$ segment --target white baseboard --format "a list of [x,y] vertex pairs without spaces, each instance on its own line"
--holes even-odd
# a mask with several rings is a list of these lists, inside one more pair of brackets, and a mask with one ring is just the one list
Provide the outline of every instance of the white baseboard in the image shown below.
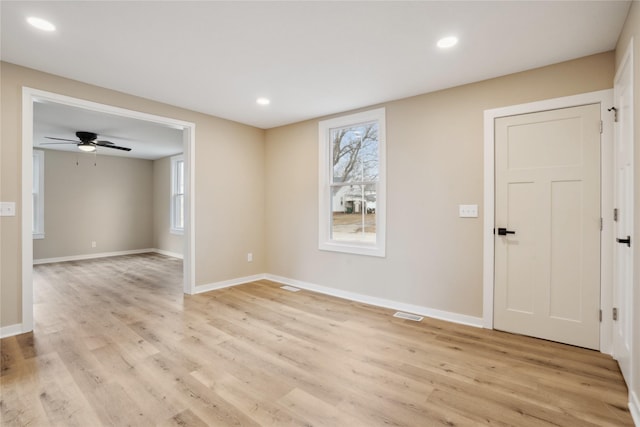
[[340,298],[386,308],[417,314],[424,316],[480,328],[482,327],[482,318],[465,315],[409,304],[399,302],[336,289],[271,274],[260,274],[251,276],[208,284],[204,285],[196,286],[195,294],[234,286],[265,279],[271,281],[304,289]]
[[62,257],[39,259],[33,259],[33,265],[61,262],[84,260],[99,258],[118,256],[136,254],[147,253],[152,252],[156,252],[156,250],[152,248],[145,249],[141,249],[122,251],[77,255]]
[[33,259],[33,265],[61,262],[85,260],[99,258],[145,253],[156,253],[174,258],[183,259],[183,255],[181,254],[164,250],[155,248],[147,248],[143,249],[110,252],[69,256],[41,259]]
[[183,259],[183,254],[168,251],[160,249],[154,248],[152,251],[159,254],[175,258],[179,259]]
[[407,312],[460,324],[482,328],[483,322],[482,318],[444,311],[395,301],[327,287],[297,280],[269,274],[265,274],[264,278],[268,280],[340,298],[395,310]]
[[634,391],[630,391],[629,396],[629,406],[631,415],[634,422],[636,426],[640,427],[640,399]]
[[252,282],[265,279],[265,274],[259,274],[257,275],[249,276],[233,279],[217,282],[201,285],[196,286],[194,294],[197,294],[214,290],[235,286]]
[[4,327],[0,327],[0,338],[5,338],[21,334],[30,331],[25,331],[23,327],[23,324],[15,324],[13,325],[6,326]]

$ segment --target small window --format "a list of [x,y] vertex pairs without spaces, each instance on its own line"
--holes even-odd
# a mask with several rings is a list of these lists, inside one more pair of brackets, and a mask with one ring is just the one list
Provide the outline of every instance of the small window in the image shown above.
[[171,220],[170,225],[170,232],[176,234],[184,234],[184,160],[183,155],[179,155],[171,157],[171,211],[170,216]]
[[40,150],[33,150],[33,171],[32,194],[33,217],[32,218],[32,231],[33,239],[44,239],[45,235],[44,228],[44,151]]
[[320,176],[319,249],[326,250],[385,257],[385,109],[377,109],[319,122]]

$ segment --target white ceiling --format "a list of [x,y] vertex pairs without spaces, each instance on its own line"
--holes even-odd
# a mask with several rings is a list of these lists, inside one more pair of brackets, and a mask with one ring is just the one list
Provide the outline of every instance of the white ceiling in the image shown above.
[[112,142],[116,145],[131,148],[130,152],[102,147],[97,147],[97,154],[105,155],[136,158],[153,160],[181,153],[183,152],[183,139],[181,130],[155,123],[121,116],[108,114],[51,102],[35,102],[34,107],[34,128],[33,143],[34,147],[66,151],[80,152],[75,144],[59,144],[63,141],[47,139],[49,137],[77,140],[76,131],[86,131],[99,134],[97,140],[106,140]]
[[[215,2],[145,1],[141,2],[35,1],[1,1],[1,60],[266,129],[281,125],[521,71],[613,49],[631,3],[627,1],[423,1],[319,2],[301,1]],[[58,29],[51,34],[34,29],[24,21],[29,15],[49,19]],[[456,34],[461,42],[451,50],[441,51],[435,45],[439,37]],[[259,95],[271,98],[270,106],[259,106],[254,102]]]

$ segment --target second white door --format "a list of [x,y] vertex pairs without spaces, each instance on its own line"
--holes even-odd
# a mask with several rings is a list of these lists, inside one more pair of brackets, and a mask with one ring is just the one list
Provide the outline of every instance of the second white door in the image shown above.
[[617,119],[615,125],[615,224],[614,228],[617,242],[615,246],[614,259],[614,289],[613,300],[614,304],[613,353],[628,385],[631,379],[632,330],[633,272],[633,246],[636,242],[631,240],[634,233],[634,204],[633,195],[634,191],[633,144],[633,91],[632,64],[628,54],[621,67],[614,84],[614,93]]

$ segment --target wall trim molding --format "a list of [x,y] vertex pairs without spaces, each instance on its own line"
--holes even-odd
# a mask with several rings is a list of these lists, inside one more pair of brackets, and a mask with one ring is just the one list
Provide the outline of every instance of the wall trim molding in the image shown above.
[[629,396],[629,407],[632,418],[636,426],[640,426],[640,400],[638,396],[634,391],[630,391]]
[[155,253],[179,259],[183,259],[183,255],[178,253],[163,250],[155,248],[147,248],[145,249],[141,249],[109,252],[89,254],[76,255],[61,257],[38,259],[33,259],[33,265],[46,264],[50,263],[74,261],[86,260],[90,259],[110,257],[146,253]]
[[119,256],[137,254],[155,252],[158,250],[150,248],[142,249],[121,251],[98,253],[90,254],[74,255],[70,256],[49,258],[41,259],[34,259],[32,263],[35,265],[52,263],[61,262],[76,261],[100,258]]
[[0,327],[0,339],[6,338],[24,333],[29,332],[28,330],[25,330],[23,323],[19,324],[9,325],[4,327]]
[[258,274],[256,275],[248,276],[232,279],[201,285],[196,286],[194,294],[198,294],[220,289],[236,286],[253,282],[265,279],[265,274]]
[[184,259],[183,254],[178,253],[164,250],[156,248],[154,248],[150,251],[163,255],[179,259]]
[[466,315],[395,301],[337,289],[314,284],[271,274],[265,274],[264,279],[279,283],[336,297],[380,307],[412,313],[432,318],[475,327],[482,328],[483,322],[483,318]]
[[267,280],[285,285],[288,285],[315,292],[347,300],[368,304],[374,306],[408,312],[428,317],[474,327],[482,328],[483,318],[466,315],[410,304],[400,302],[337,289],[276,275],[265,273],[196,286],[196,294],[240,285],[263,280]]

